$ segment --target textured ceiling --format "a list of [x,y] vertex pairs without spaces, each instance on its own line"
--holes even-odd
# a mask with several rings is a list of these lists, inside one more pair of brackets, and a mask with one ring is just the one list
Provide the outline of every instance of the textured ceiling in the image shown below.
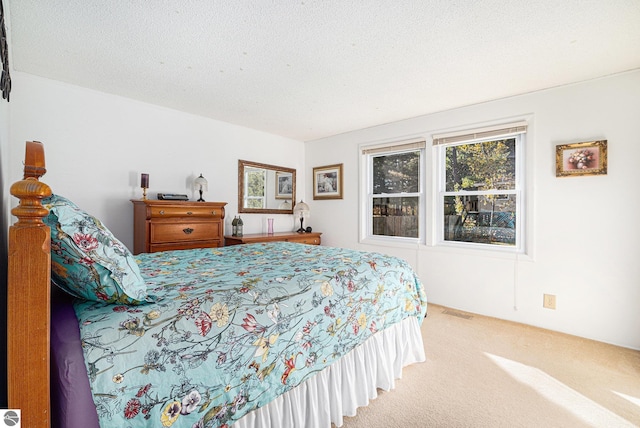
[[108,0],[3,0],[9,13],[11,62],[16,70],[305,141],[439,111],[640,68],[640,0],[369,0]]

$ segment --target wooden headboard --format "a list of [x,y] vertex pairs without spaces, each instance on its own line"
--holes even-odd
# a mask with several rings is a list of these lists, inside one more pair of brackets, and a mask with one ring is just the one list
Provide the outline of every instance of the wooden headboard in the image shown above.
[[14,409],[21,409],[21,426],[32,428],[49,427],[51,418],[50,405],[50,275],[51,264],[50,247],[50,229],[41,220],[49,213],[41,204],[42,199],[51,195],[51,188],[38,180],[46,172],[43,144],[35,141],[26,143],[24,178],[11,186],[10,193],[19,199],[19,205],[11,211],[18,221],[9,228],[9,239],[7,301],[7,359],[8,381],[8,407]]

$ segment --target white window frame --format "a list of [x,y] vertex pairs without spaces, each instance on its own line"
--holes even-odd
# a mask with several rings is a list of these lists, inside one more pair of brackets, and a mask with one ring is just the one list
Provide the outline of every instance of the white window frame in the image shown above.
[[[427,218],[426,213],[426,191],[428,184],[426,180],[426,138],[421,137],[413,139],[374,145],[365,145],[361,146],[360,168],[361,172],[360,183],[360,232],[359,241],[364,244],[385,245],[413,245],[424,244],[426,239]],[[373,160],[375,156],[396,154],[419,151],[420,155],[419,163],[418,192],[391,194],[385,194],[384,197],[418,197],[418,238],[391,236],[373,235],[373,199],[382,196],[373,194]]]
[[[461,131],[433,136],[434,163],[435,179],[436,185],[434,210],[435,246],[477,249],[510,253],[525,253],[527,247],[526,242],[527,237],[526,204],[526,182],[527,146],[526,142],[527,122],[523,121],[512,123]],[[490,244],[444,240],[444,202],[445,196],[452,196],[460,192],[446,192],[446,147],[497,140],[506,138],[515,138],[516,150],[516,161],[515,188],[510,190],[501,190],[496,192],[502,194],[516,194],[516,242],[514,246],[503,246]],[[469,191],[468,195],[483,195],[496,193],[492,191]]]
[[[262,209],[266,208],[266,195],[267,177],[265,169],[250,167],[246,166],[245,169],[244,192],[243,190],[244,198],[244,206],[246,207],[250,206],[248,203],[249,200],[261,200],[261,207],[257,209]],[[246,177],[248,173],[262,173],[263,178],[263,182],[265,186],[265,195],[261,196],[250,196],[248,188],[250,180]]]

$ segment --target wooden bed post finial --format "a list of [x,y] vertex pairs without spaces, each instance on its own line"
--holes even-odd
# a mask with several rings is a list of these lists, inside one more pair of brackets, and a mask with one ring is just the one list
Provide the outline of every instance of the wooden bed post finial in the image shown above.
[[38,179],[46,173],[45,163],[44,148],[42,143],[38,141],[26,141],[26,147],[24,173],[24,179],[31,177]]
[[11,211],[19,220],[9,228],[8,282],[7,287],[7,337],[8,400],[9,408],[21,409],[22,426],[43,428],[50,427],[50,355],[49,351],[50,329],[50,275],[51,267],[50,244],[50,229],[42,220],[49,212],[42,204],[42,199],[51,195],[51,190],[47,184],[37,181],[46,171],[44,163],[44,152],[42,144],[38,142],[27,142],[25,160],[24,179],[13,184],[10,189],[11,194],[19,199],[20,204]]
[[44,157],[44,151],[42,143],[35,141],[26,142],[26,147],[24,171],[24,179],[13,184],[10,189],[10,193],[21,201],[19,205],[11,210],[12,214],[18,218],[17,227],[30,226],[43,226],[42,218],[49,213],[42,205],[41,200],[51,195],[51,188],[46,184],[37,180],[46,173]]

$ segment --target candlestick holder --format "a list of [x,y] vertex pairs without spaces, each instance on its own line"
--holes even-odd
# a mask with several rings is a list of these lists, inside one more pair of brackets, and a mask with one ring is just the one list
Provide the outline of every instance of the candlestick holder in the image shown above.
[[142,172],[141,177],[140,185],[143,191],[143,195],[142,199],[145,200],[147,199],[147,190],[149,186],[149,174],[147,173],[143,173]]

